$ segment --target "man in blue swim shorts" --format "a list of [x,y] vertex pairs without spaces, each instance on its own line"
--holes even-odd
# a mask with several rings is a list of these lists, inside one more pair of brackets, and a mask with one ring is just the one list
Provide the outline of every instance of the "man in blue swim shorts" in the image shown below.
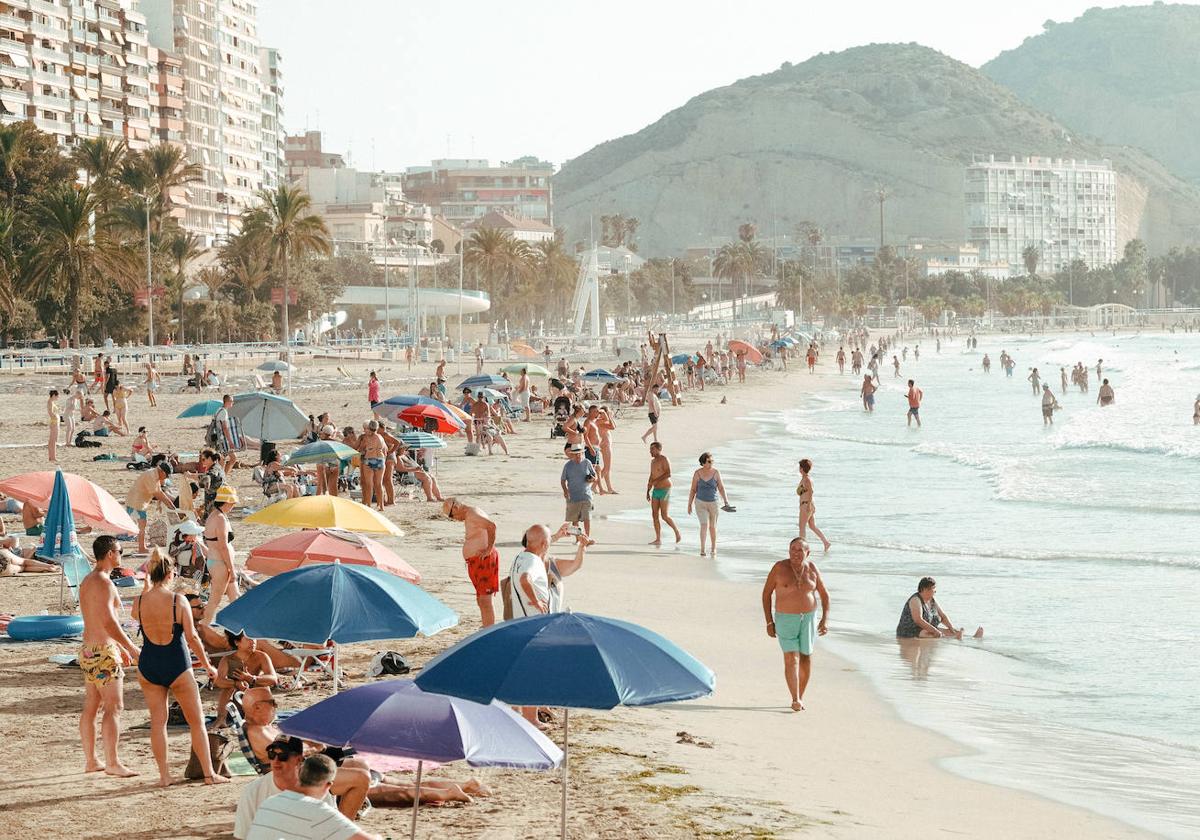
[[[809,559],[809,546],[803,538],[797,537],[790,542],[788,559],[776,562],[770,571],[762,592],[762,601],[768,636],[776,638],[783,652],[786,682],[791,696],[792,711],[804,711],[803,696],[811,674],[811,656],[817,635],[826,635],[829,610],[829,597],[818,569]],[[821,603],[821,618],[816,622],[817,598]]]

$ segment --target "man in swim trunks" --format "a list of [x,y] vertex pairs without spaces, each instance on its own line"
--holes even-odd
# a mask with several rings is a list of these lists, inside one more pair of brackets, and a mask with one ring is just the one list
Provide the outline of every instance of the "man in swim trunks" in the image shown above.
[[[79,590],[79,605],[84,624],[83,639],[79,654],[79,664],[84,676],[85,698],[80,719],[80,733],[85,759],[85,772],[104,772],[112,776],[127,777],[138,774],[121,764],[118,755],[121,713],[123,709],[124,666],[132,665],[138,659],[139,651],[122,628],[118,619],[120,601],[118,593],[110,578],[110,572],[120,564],[121,552],[115,537],[103,534],[93,542],[95,568],[82,580]],[[98,710],[102,713],[101,729],[104,745],[105,759],[103,763],[97,758],[95,720]]]
[[865,412],[873,412],[875,403],[875,392],[878,388],[869,374],[865,374],[860,392],[862,398]]
[[1044,426],[1049,425],[1053,425],[1053,414],[1056,409],[1060,408],[1056,398],[1050,388],[1049,384],[1043,382],[1042,389],[1042,398],[1041,402],[1043,419]]
[[921,426],[921,422],[919,414],[920,405],[923,395],[922,391],[915,386],[914,380],[910,379],[908,382],[908,390],[906,394],[909,406],[907,416],[907,425],[911,426],[912,420],[915,418],[919,429]]
[[143,554],[147,552],[146,535],[148,509],[153,502],[158,501],[173,510],[176,501],[166,494],[161,483],[172,474],[173,470],[169,462],[163,460],[155,467],[145,471],[136,479],[126,498],[126,510],[138,524],[138,553]]
[[1098,391],[1098,404],[1102,406],[1107,406],[1113,404],[1115,400],[1115,393],[1107,378],[1102,380],[1102,384]]
[[663,448],[661,442],[655,441],[649,448],[651,460],[647,485],[646,499],[650,502],[655,538],[650,545],[661,546],[661,523],[665,522],[674,532],[677,544],[681,541],[681,534],[675,523],[669,514],[669,498],[671,486],[671,466],[669,460],[663,453]]
[[[804,538],[796,537],[789,543],[789,559],[776,562],[769,573],[762,592],[762,602],[768,636],[777,639],[783,652],[786,682],[791,696],[792,711],[804,711],[803,697],[811,674],[811,656],[817,635],[826,635],[830,601],[818,568],[809,559],[809,548]],[[817,598],[821,603],[821,619],[816,623]]]
[[493,597],[499,590],[499,555],[495,546],[496,524],[486,513],[477,507],[463,504],[453,497],[443,501],[443,512],[449,519],[464,523],[465,535],[462,551],[469,578],[475,589],[477,603],[480,611],[482,627],[487,627],[495,623]]

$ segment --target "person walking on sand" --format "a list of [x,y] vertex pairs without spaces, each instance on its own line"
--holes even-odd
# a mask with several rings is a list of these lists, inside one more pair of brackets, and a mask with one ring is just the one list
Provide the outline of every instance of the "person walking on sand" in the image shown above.
[[795,492],[799,498],[799,537],[806,538],[806,529],[811,528],[812,532],[817,535],[822,542],[825,552],[829,550],[831,544],[815,523],[815,505],[813,495],[813,486],[810,475],[812,464],[811,460],[806,458],[799,461],[800,481]]
[[[923,577],[918,584],[918,590],[908,598],[902,610],[896,630],[896,638],[907,639],[921,638],[922,639],[955,638],[961,641],[965,631],[961,628],[955,628],[948,617],[934,599],[937,584],[932,577]],[[983,637],[985,631],[979,626],[972,637],[979,639]],[[945,624],[945,630],[938,627],[939,623]]]
[[[121,605],[119,595],[110,578],[110,572],[120,564],[121,550],[114,536],[102,535],[93,542],[94,568],[82,581],[79,588],[79,605],[84,624],[83,636],[78,661],[84,677],[85,695],[80,721],[80,734],[85,760],[85,773],[104,771],[108,775],[130,777],[138,774],[120,763],[118,751],[123,705],[124,669],[138,659],[139,651],[120,625],[118,617]],[[95,719],[98,711],[102,713],[101,732],[104,744],[105,760],[102,764],[96,755],[96,734]]]
[[877,387],[869,374],[864,374],[863,382],[860,390],[860,394],[863,402],[864,410],[868,412],[873,412],[875,403],[875,394]]
[[1107,378],[1102,380],[1102,384],[1098,391],[1098,399],[1097,401],[1100,406],[1107,406],[1112,405],[1115,401],[1115,393]]
[[462,552],[469,578],[474,588],[483,628],[495,624],[494,596],[499,590],[499,553],[495,546],[496,524],[484,511],[477,507],[466,505],[452,497],[443,501],[442,510],[449,519],[463,523],[465,531]]
[[203,711],[188,646],[213,680],[218,672],[210,660],[196,631],[189,606],[184,596],[171,590],[175,575],[174,559],[156,547],[147,563],[149,587],[132,602],[131,617],[138,622],[143,641],[138,660],[138,677],[150,715],[150,733],[151,747],[159,772],[159,787],[167,787],[173,783],[167,760],[167,726],[169,698],[174,696],[190,729],[192,750],[199,762],[206,784],[228,783],[228,778],[217,774],[212,763]]
[[649,448],[651,459],[646,495],[646,499],[650,502],[652,518],[655,532],[655,539],[649,544],[657,546],[661,545],[661,523],[665,522],[674,532],[677,544],[681,541],[681,533],[668,513],[671,482],[671,468],[669,460],[662,453],[662,444],[656,441]]
[[[809,558],[809,547],[804,539],[797,537],[790,542],[788,558],[775,563],[768,575],[762,593],[762,604],[768,637],[777,639],[783,653],[785,680],[791,696],[791,709],[796,712],[805,710],[803,699],[811,674],[811,659],[817,635],[826,635],[831,602],[818,568]],[[820,621],[816,621],[817,599],[822,607]]]
[[212,624],[223,600],[226,596],[231,603],[240,596],[232,546],[232,534],[227,515],[239,501],[236,491],[232,486],[224,483],[216,488],[212,509],[205,521],[203,536],[204,546],[207,552],[206,565],[210,575],[210,595],[203,614],[203,623]]
[[718,493],[726,508],[731,507],[719,472],[713,464],[713,456],[707,451],[698,456],[700,466],[693,474],[686,511],[690,515],[695,507],[700,529],[700,555],[705,556],[706,536],[711,547],[711,553],[715,557],[717,549],[717,521],[720,509],[717,503]]
[[650,425],[646,432],[640,437],[644,444],[647,437],[653,436],[654,443],[658,443],[657,432],[657,426],[661,411],[661,404],[658,396],[655,392],[653,385],[647,385],[645,392],[645,404],[647,411]]
[[47,401],[47,417],[49,426],[48,445],[48,459],[50,463],[57,464],[57,450],[61,420],[61,409],[58,401],[59,393],[57,389],[51,389]]
[[1044,426],[1055,424],[1053,418],[1054,411],[1060,408],[1059,404],[1049,385],[1050,384],[1042,384],[1042,398],[1041,402],[1043,421]]
[[606,494],[617,494],[611,479],[612,465],[612,455],[611,432],[616,429],[616,423],[608,406],[601,406],[595,425],[599,438],[599,447],[601,458],[601,467],[599,473],[598,484]]
[[907,414],[907,424],[910,428],[913,419],[916,419],[918,428],[922,427],[919,412],[920,406],[923,395],[922,391],[915,386],[914,380],[910,379],[908,382],[908,390],[906,394],[909,406]]
[[597,477],[592,465],[584,456],[585,449],[582,442],[566,443],[564,449],[568,459],[564,464],[560,477],[560,486],[566,503],[564,520],[574,525],[582,522],[584,531],[590,538],[590,517],[592,501],[592,484]]
[[145,387],[150,407],[157,407],[157,400],[156,396],[161,383],[161,377],[151,358],[151,360],[145,363],[146,373]]

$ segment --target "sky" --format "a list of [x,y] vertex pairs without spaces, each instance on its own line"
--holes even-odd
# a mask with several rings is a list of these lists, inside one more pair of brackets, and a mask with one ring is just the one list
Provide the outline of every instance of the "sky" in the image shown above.
[[699,93],[817,55],[873,42],[918,42],[976,67],[1041,31],[1045,20],[1069,21],[1095,5],[1144,5],[1136,0],[1121,4],[1079,0],[1012,0],[1002,3],[973,0],[840,0],[830,3],[807,0],[607,0],[603,3],[553,0],[259,0],[259,32],[262,45],[279,48],[283,54],[285,127],[291,134],[320,128],[326,150],[348,154],[357,168],[396,170],[445,157],[478,157],[497,162],[531,154],[559,165],[603,142],[639,130]]

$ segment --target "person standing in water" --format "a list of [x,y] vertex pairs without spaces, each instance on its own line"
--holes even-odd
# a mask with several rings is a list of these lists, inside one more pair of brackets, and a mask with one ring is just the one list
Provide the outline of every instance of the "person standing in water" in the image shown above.
[[868,412],[873,412],[875,401],[875,392],[877,388],[869,374],[864,374],[864,379],[860,390],[860,394],[863,401],[864,410]]
[[711,546],[712,556],[716,555],[718,507],[717,500],[718,494],[728,509],[729,501],[719,472],[713,464],[713,456],[706,451],[699,456],[700,467],[694,472],[689,493],[687,513],[691,514],[694,507],[700,526],[700,556],[706,556],[706,536]]
[[1107,378],[1102,380],[1102,384],[1098,391],[1098,404],[1102,406],[1109,406],[1115,402],[1115,393]]
[[1040,389],[1041,380],[1038,368],[1034,367],[1027,379],[1032,385],[1032,391],[1035,396],[1040,394],[1041,388]]
[[1043,384],[1042,389],[1042,398],[1041,403],[1044,426],[1054,424],[1053,415],[1054,411],[1061,408],[1048,384]]
[[[774,563],[762,590],[762,604],[768,637],[777,639],[783,653],[785,679],[791,698],[791,709],[796,712],[805,710],[803,698],[811,673],[811,658],[817,635],[826,635],[830,606],[830,599],[817,566],[809,560],[809,547],[802,538],[796,537],[789,543],[789,558]],[[818,597],[821,605],[821,619],[815,622]]]
[[815,522],[815,505],[813,495],[813,486],[810,475],[812,464],[811,460],[806,458],[799,461],[800,481],[795,492],[799,498],[799,537],[806,538],[806,529],[811,528],[812,532],[822,541],[825,551],[829,550],[831,543],[817,526]]
[[[845,352],[843,347],[839,347],[836,359],[840,375],[844,373],[846,358]],[[786,348],[784,348],[784,353],[786,353]]]
[[1062,394],[1066,395],[1068,388],[1068,376],[1065,367],[1060,367],[1061,390]]
[[982,368],[984,373],[990,373],[991,363],[990,358],[986,352],[982,360]]
[[907,424],[910,428],[914,418],[919,428],[921,427],[921,420],[919,414],[920,404],[923,397],[923,392],[915,386],[914,380],[910,379],[908,382],[908,390],[906,394],[909,406],[907,414]]

